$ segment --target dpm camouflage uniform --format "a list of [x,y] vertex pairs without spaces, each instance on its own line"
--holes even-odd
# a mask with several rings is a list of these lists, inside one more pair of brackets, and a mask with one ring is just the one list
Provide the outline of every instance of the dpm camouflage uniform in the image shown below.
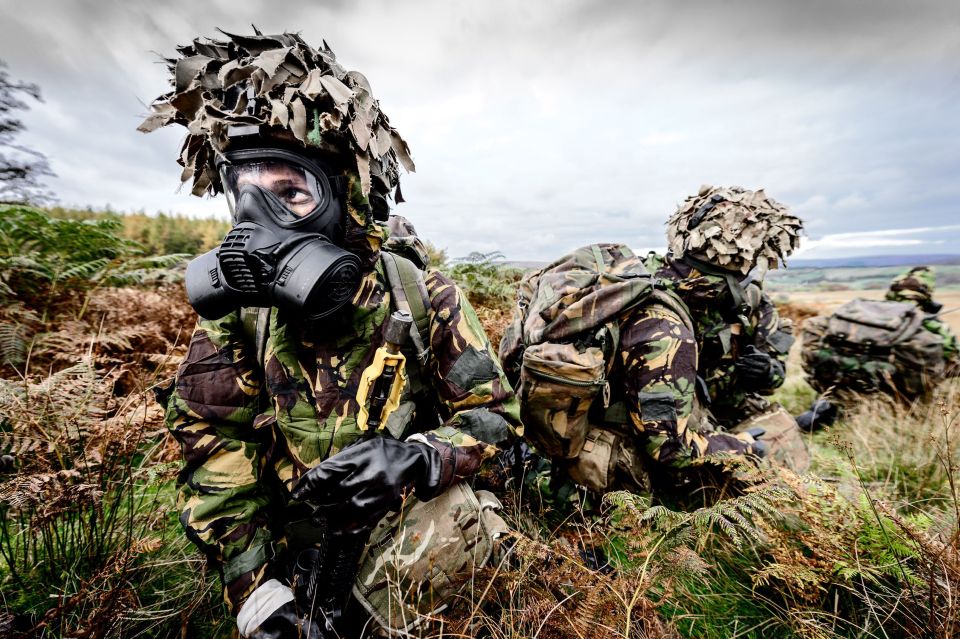
[[621,401],[626,408],[629,423],[639,437],[646,456],[664,466],[675,469],[685,468],[710,454],[721,452],[747,453],[751,451],[749,437],[709,431],[702,423],[706,416],[700,407],[696,394],[698,351],[694,332],[675,310],[655,302],[629,314],[620,322],[621,334],[619,352],[610,375],[611,405],[615,408]]
[[[383,342],[383,326],[391,311],[391,294],[378,255],[387,230],[372,220],[355,174],[352,178],[345,248],[362,258],[367,274],[347,311],[315,325],[302,324],[275,308],[270,313],[263,367],[259,365],[236,311],[217,321],[200,320],[178,372],[174,392],[167,405],[166,419],[174,437],[182,444],[185,465],[180,476],[180,520],[190,538],[222,572],[225,600],[234,612],[257,586],[284,573],[284,551],[290,526],[306,516],[289,499],[290,490],[305,473],[361,437],[357,424],[357,393],[359,378]],[[474,312],[456,284],[435,271],[424,280],[429,294],[429,356],[420,375],[410,374],[400,407],[392,414],[385,428],[398,440],[418,431],[445,456],[443,470],[458,479],[473,477],[483,462],[496,454],[498,445],[512,438],[519,424],[519,406]],[[440,495],[453,522],[462,509]]]
[[[731,427],[768,409],[771,404],[764,398],[784,383],[787,356],[794,340],[789,322],[781,320],[772,301],[756,282],[738,286],[742,292],[740,302],[736,301],[729,278],[704,265],[706,272],[673,257],[650,254],[646,260],[647,267],[659,277],[673,283],[673,289],[686,304],[696,329],[699,352],[698,374],[705,384],[706,398],[711,414],[720,426]],[[742,383],[736,369],[737,357],[751,346],[774,359],[769,380],[762,386]]]
[[960,376],[960,346],[956,336],[947,324],[936,315],[942,306],[933,300],[935,285],[935,272],[931,267],[918,266],[910,269],[893,280],[886,295],[886,300],[915,303],[927,315],[923,323],[924,329],[942,337],[944,357],[948,376]]
[[[693,331],[680,301],[661,300],[659,292],[641,299],[644,288],[651,285],[641,260],[623,245],[607,244],[581,248],[521,282],[520,303],[499,347],[507,375],[515,385],[521,380],[525,352],[544,344],[544,356],[549,358],[613,321],[618,335],[616,350],[607,357],[605,396],[590,400],[587,420],[589,432],[579,454],[557,454],[553,460],[555,479],[566,476],[597,493],[618,489],[649,491],[649,475],[663,475],[662,471],[687,469],[699,463],[708,455],[719,452],[749,453],[753,442],[751,436],[708,432],[692,423],[702,417],[696,396],[697,347]],[[544,415],[562,428],[563,417],[558,412],[564,398],[559,396],[553,406],[547,390]],[[591,277],[590,268],[565,270],[567,264],[589,263],[591,253],[603,267],[603,277]],[[546,317],[539,303],[551,304],[556,299],[555,314]],[[543,281],[544,273],[551,273],[549,282]],[[521,401],[527,401],[525,391],[521,391]],[[566,387],[560,382],[557,393]],[[638,305],[630,300],[643,299]],[[533,429],[528,418],[526,428]]]

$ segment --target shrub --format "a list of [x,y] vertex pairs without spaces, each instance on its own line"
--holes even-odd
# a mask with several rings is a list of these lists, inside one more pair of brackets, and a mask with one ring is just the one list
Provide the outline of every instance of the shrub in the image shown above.
[[0,316],[0,362],[18,367],[26,361],[32,343],[37,336],[55,330],[58,321],[68,318],[81,320],[86,312],[93,292],[105,287],[153,285],[179,281],[182,273],[177,269],[186,256],[181,254],[154,256],[145,255],[139,244],[120,236],[121,224],[115,217],[90,220],[55,219],[39,209],[16,205],[0,205],[0,302],[4,303]]
[[497,263],[504,258],[500,252],[484,253],[474,252],[465,257],[458,258],[448,272],[449,276],[460,285],[473,305],[502,310],[510,307],[516,295],[516,286],[524,272],[520,269]]

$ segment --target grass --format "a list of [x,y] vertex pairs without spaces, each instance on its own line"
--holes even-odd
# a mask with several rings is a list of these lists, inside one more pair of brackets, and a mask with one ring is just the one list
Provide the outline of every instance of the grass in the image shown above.
[[[878,400],[867,401],[829,431],[810,436],[816,476],[799,477],[783,471],[731,468],[722,485],[706,486],[695,495],[724,495],[724,500],[703,497],[667,508],[622,493],[609,496],[601,506],[551,516],[556,525],[544,527],[535,501],[508,491],[505,513],[519,531],[513,559],[497,568],[478,570],[472,591],[486,597],[449,608],[442,617],[444,633],[496,637],[949,637],[959,621],[950,589],[958,583],[955,417],[960,409],[960,383],[945,383],[935,404],[905,407]],[[226,637],[233,629],[221,605],[217,580],[182,535],[175,515],[172,473],[177,460],[151,412],[142,405],[130,413],[144,417],[114,424],[111,441],[119,442],[110,472],[63,482],[57,490],[75,498],[78,485],[90,483],[100,492],[93,507],[13,508],[9,493],[10,482],[70,468],[24,468],[0,481],[8,552],[0,565],[0,588],[7,617],[1,623],[38,625],[37,636]],[[806,406],[813,394],[790,366],[788,381],[775,397],[794,411]],[[79,401],[66,401],[48,409],[44,422],[68,431],[79,423],[66,411]],[[597,569],[582,553],[591,547],[610,559],[617,570]],[[96,409],[95,392],[61,385],[60,389]],[[58,448],[74,451],[73,467],[92,451],[89,443]],[[8,548],[30,537],[50,540],[12,553]],[[94,516],[110,525],[85,526]]]
[[[941,386],[934,403],[903,407],[874,397],[847,411],[841,423],[809,437],[814,473],[801,477],[780,469],[757,469],[730,459],[701,483],[680,487],[675,498],[658,502],[615,492],[598,504],[580,498],[563,505],[544,503],[525,491],[505,490],[505,514],[515,531],[509,558],[476,571],[466,597],[423,626],[419,636],[543,637],[618,637],[948,638],[960,634],[960,565],[957,418],[960,413],[960,381],[952,380]],[[150,386],[171,375],[193,318],[180,291],[161,288],[120,289],[88,286],[44,320],[44,338],[27,341],[17,367],[8,364],[0,381],[0,455],[11,454],[14,465],[0,458],[0,636],[79,637],[228,637],[234,624],[221,606],[219,582],[183,535],[176,517],[174,476],[180,453],[165,433],[160,410],[147,393]],[[501,324],[505,297],[489,259],[477,259],[460,270],[477,300],[491,299],[489,326]],[[802,380],[795,355],[788,364],[788,380],[774,397],[795,414],[806,409],[815,394]],[[20,297],[24,315],[30,309],[28,297]]]

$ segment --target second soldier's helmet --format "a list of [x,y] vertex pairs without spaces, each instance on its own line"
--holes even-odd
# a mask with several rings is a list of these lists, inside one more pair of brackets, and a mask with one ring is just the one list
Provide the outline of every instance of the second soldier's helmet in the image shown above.
[[932,300],[935,286],[935,274],[933,269],[927,266],[916,266],[895,278],[891,283],[885,298],[894,301],[907,301],[914,302],[924,310],[931,313],[937,313],[942,306]]
[[707,265],[729,272],[747,274],[755,268],[762,273],[778,267],[799,245],[802,221],[788,211],[787,207],[766,195],[763,190],[751,191],[738,186],[716,187],[704,185],[695,196],[687,197],[667,222],[668,249],[676,258]]

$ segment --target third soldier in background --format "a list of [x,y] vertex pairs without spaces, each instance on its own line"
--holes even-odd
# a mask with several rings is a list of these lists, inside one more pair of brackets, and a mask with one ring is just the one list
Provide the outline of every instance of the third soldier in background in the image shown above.
[[956,336],[949,327],[938,315],[943,305],[933,300],[936,276],[934,270],[928,266],[916,266],[892,280],[885,298],[890,301],[912,302],[925,314],[922,328],[943,338],[942,346],[947,376],[954,377],[960,375],[960,347]]
[[807,319],[803,332],[803,366],[811,386],[824,396],[817,399],[808,411],[797,417],[801,427],[808,430],[830,425],[839,415],[842,408],[849,408],[858,403],[862,394],[881,393],[905,402],[930,398],[942,378],[959,374],[957,337],[937,315],[942,306],[933,300],[935,278],[932,268],[917,265],[893,280],[884,300],[879,301],[856,298],[842,305],[830,315]]

